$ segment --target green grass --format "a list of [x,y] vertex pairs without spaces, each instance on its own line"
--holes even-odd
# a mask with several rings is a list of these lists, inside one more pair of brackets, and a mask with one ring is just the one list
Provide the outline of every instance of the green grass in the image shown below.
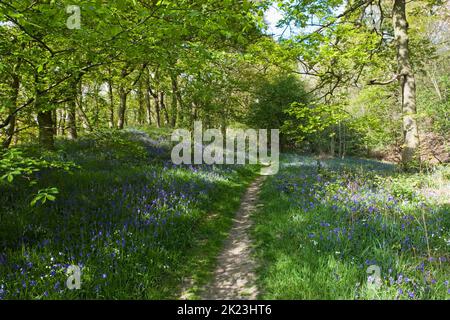
[[[439,191],[449,186],[448,169],[442,168],[428,174],[405,174],[397,172],[395,167],[373,161],[352,159],[343,161],[335,160],[324,161],[319,168],[315,159],[291,155],[284,157],[279,174],[266,180],[261,195],[263,207],[252,216],[255,222],[253,233],[256,245],[256,255],[259,262],[258,279],[262,299],[446,299],[450,297],[449,284],[450,208],[447,196]],[[368,284],[368,266],[378,266],[381,271],[380,275],[381,287]],[[436,191],[434,198],[427,194],[431,190]]]
[[[46,170],[36,174],[37,185],[29,186],[27,180],[16,178],[12,185],[4,183],[0,186],[0,298],[7,299],[167,299],[179,297],[183,282],[186,278],[195,279],[195,287],[190,291],[195,295],[199,286],[207,282],[214,267],[215,259],[230,228],[242,194],[256,174],[257,167],[243,166],[172,166],[165,138],[156,145],[143,141],[132,132],[105,131],[82,137],[76,141],[59,140],[56,152],[40,154],[47,158],[74,162],[81,167],[70,174],[62,171]],[[59,193],[55,201],[30,207],[30,202],[38,190],[50,186],[58,187]],[[81,289],[70,291],[65,286],[67,267],[73,264],[82,266]],[[31,145],[24,149],[28,154],[39,156],[41,150]],[[151,132],[156,137],[156,128]]]

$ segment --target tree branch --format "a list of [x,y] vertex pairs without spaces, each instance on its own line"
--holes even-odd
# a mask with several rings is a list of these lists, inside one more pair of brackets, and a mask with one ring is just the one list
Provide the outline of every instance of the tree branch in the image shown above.
[[15,19],[9,15],[5,13],[3,14],[11,21],[20,29],[26,34],[30,37],[36,41],[45,49],[49,52],[52,57],[54,56],[54,51],[38,37],[32,34],[23,26]]
[[400,75],[396,74],[392,79],[385,81],[380,81],[376,79],[373,79],[368,82],[368,85],[387,85],[392,83],[398,80],[400,76]]

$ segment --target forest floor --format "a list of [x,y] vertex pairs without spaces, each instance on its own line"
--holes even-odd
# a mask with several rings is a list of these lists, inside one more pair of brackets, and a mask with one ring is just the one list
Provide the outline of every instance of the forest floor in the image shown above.
[[[257,178],[257,166],[175,166],[170,160],[167,132],[147,129],[146,133],[136,130],[99,132],[81,137],[76,141],[58,140],[56,152],[42,154],[31,145],[23,150],[28,154],[73,162],[80,167],[71,173],[49,170],[37,173],[38,183],[31,185],[24,179],[0,184],[0,299],[203,299],[445,299],[449,297],[450,247],[450,169],[442,165],[421,173],[403,173],[391,164],[362,159],[330,159],[318,162],[314,157],[282,153],[280,170],[277,175]],[[68,290],[65,285],[67,268],[72,265],[80,266],[82,274],[82,290]],[[30,206],[30,201],[37,190],[55,186],[59,189],[56,199]],[[381,288],[373,285],[374,276],[381,282]],[[367,274],[371,270],[379,270],[379,274]]]
[[449,276],[450,272],[450,205],[449,200],[450,172],[448,167],[437,167],[422,173],[406,173],[398,170],[395,165],[366,159],[331,159],[318,162],[313,157],[284,154],[282,158],[280,170],[277,175],[268,177],[261,191],[261,208],[253,215],[254,225],[252,236],[255,242],[255,249],[257,264],[257,282],[261,299],[446,299],[450,296]]
[[[27,180],[17,178],[10,184],[6,182],[0,184],[0,299],[178,299],[183,279],[195,279],[197,284],[193,291],[201,289],[209,280],[232,225],[243,195],[256,176],[257,166],[245,166],[173,165],[170,160],[170,148],[167,132],[149,128],[144,132],[137,130],[115,131],[107,130],[80,137],[77,141],[58,140],[56,151],[43,155],[47,159],[62,159],[73,162],[80,167],[70,173],[53,170],[40,171],[38,183],[30,186]],[[37,190],[55,186],[60,191],[54,200],[30,206],[30,201]],[[81,269],[81,290],[66,289],[67,271],[72,264]],[[33,144],[23,151],[34,157],[41,157],[42,153]]]

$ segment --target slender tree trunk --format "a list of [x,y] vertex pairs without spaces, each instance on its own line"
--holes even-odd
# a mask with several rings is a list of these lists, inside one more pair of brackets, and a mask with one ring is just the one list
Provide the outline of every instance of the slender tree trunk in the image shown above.
[[178,102],[178,106],[177,115],[178,113],[177,123],[180,123],[184,122],[184,105],[182,96],[180,90],[179,90],[177,82],[174,82],[177,84],[176,93],[177,98]]
[[95,107],[94,120],[93,118],[94,124],[93,122],[94,127],[98,127],[98,126],[100,119],[100,109],[99,96],[100,86],[98,82],[96,80],[94,83],[94,103]]
[[90,122],[88,117],[85,112],[83,108],[79,108],[80,113],[79,114],[81,117],[83,121],[83,127],[88,130],[92,132],[93,130],[93,128]]
[[[9,124],[5,129],[5,133],[6,137],[2,142],[2,147],[7,149],[10,145],[14,135],[16,127],[16,116],[12,114]],[[11,110],[13,110],[16,106],[19,92],[20,84],[20,80],[19,76],[15,71],[12,77],[12,82],[11,105]]]
[[397,47],[397,55],[400,83],[402,95],[402,104],[403,124],[404,142],[402,154],[402,162],[406,164],[414,160],[419,160],[418,150],[419,146],[419,142],[418,127],[416,117],[417,113],[416,102],[416,84],[414,72],[411,64],[410,57],[409,41],[408,30],[409,28],[406,16],[406,0],[395,0],[393,10],[393,21],[395,36]]
[[158,128],[162,127],[161,126],[161,122],[160,109],[159,95],[156,93],[152,95],[154,100],[155,107],[156,123]]
[[179,110],[181,106],[179,105],[180,101],[178,97],[178,90],[177,77],[175,76],[171,76],[172,88],[172,118],[171,127],[175,127],[179,121],[180,110]]
[[346,155],[346,149],[347,145],[346,136],[346,126],[343,126],[343,130],[341,131],[343,131],[342,135],[343,139],[342,150],[342,154],[341,158],[344,159]]
[[52,122],[53,132],[54,136],[57,136],[58,135],[57,124],[57,109],[53,109],[52,112]]
[[112,79],[109,79],[108,83],[109,101],[109,126],[110,128],[114,128],[115,122],[114,117],[114,101],[113,88]]
[[[155,107],[155,118],[157,127],[160,128],[161,126],[161,115],[160,113],[161,109],[160,98],[158,92],[155,90],[154,92],[151,86],[150,80],[151,76],[150,75],[150,71],[148,72],[147,83],[147,88],[146,92],[153,97],[153,99]],[[148,108],[150,107],[150,103],[148,101],[147,106]],[[150,109],[148,109],[149,112],[149,119],[150,117]]]
[[191,123],[192,123],[197,120],[197,106],[195,102],[193,101],[191,104]]
[[37,117],[39,136],[39,143],[42,148],[47,149],[54,149],[54,127],[52,111],[47,109],[42,110],[46,102],[43,96],[39,92],[39,77],[37,71],[34,76],[35,90],[34,110],[38,111],[37,112]]
[[147,121],[148,125],[151,125],[152,123],[152,118],[151,120],[152,115],[151,108],[151,101],[150,94],[148,88],[148,84],[147,87],[145,91],[145,101],[147,113]]
[[147,72],[145,78],[145,96],[147,112],[147,121],[150,126],[152,123],[152,117],[151,102],[151,98],[153,95],[153,93],[151,87],[151,77],[150,70],[148,67],[146,68]]
[[145,98],[144,94],[143,83],[140,81],[139,80],[138,87],[138,101],[139,105],[138,114],[138,121],[139,125],[143,125],[145,121]]
[[342,155],[342,126],[340,121],[339,120],[338,127],[338,142],[339,140],[338,149],[338,157],[340,158]]
[[436,93],[440,101],[442,101],[444,100],[441,89],[440,89],[438,80],[437,79],[435,75],[436,64],[433,64],[432,71],[427,72],[431,83],[432,83]]
[[168,125],[170,124],[170,120],[167,108],[165,104],[165,94],[164,92],[160,92],[160,104],[161,108],[163,111],[167,126]]
[[65,104],[63,109],[58,109],[58,121],[57,123],[58,135],[64,136],[65,134],[66,116],[67,104]]
[[[336,138],[334,134],[333,134],[330,139],[330,154],[333,158],[335,154],[335,146]],[[334,127],[333,130],[334,132]]]
[[[15,145],[17,145],[19,142],[19,136],[18,134],[14,134],[12,143]],[[20,129],[19,130],[19,125],[17,121],[16,122],[16,126],[15,124],[16,131],[14,132],[18,132]]]
[[117,126],[119,129],[123,129],[124,128],[126,112],[126,108],[128,92],[126,90],[122,85],[119,90],[119,94],[120,100],[118,115],[118,121]]
[[78,83],[78,91],[77,98],[79,114],[82,120],[83,125],[83,129],[84,128],[92,132],[93,128],[89,119],[84,109],[83,104],[84,104],[82,86],[82,82],[81,77]]
[[122,80],[119,87],[119,98],[120,100],[118,114],[118,121],[117,125],[119,129],[123,129],[125,124],[126,118],[125,120],[126,115],[127,99],[127,97],[130,91],[125,86],[124,80],[130,72],[128,70],[126,65],[122,70],[121,73],[121,80]]
[[2,147],[6,149],[7,148],[9,147],[12,141],[16,127],[16,117],[13,115],[10,120],[9,124],[5,129],[5,133],[6,137],[2,142]]
[[71,98],[67,103],[67,119],[68,135],[69,139],[73,140],[77,138],[78,134],[77,135],[76,117],[76,113],[77,89],[77,83],[74,83],[71,87]]
[[171,124],[170,122],[171,127],[175,127],[177,123],[178,113],[178,104],[176,96],[173,92],[172,94],[171,109]]

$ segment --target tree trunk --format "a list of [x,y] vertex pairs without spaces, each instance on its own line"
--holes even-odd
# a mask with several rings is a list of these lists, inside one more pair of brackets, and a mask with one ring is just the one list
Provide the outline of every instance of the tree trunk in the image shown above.
[[76,116],[76,107],[77,89],[76,91],[77,86],[75,83],[73,87],[74,89],[71,93],[71,97],[67,104],[67,119],[68,135],[69,139],[73,139],[73,140],[77,138]]
[[[39,128],[39,142],[42,147],[46,149],[54,149],[54,129],[52,111],[47,109],[46,111],[42,111],[38,112],[37,117]],[[36,97],[36,101],[38,101],[39,97]]]
[[[334,157],[335,153],[335,146],[336,138],[334,134],[330,137],[330,153],[331,157]],[[334,129],[333,127],[333,134],[335,130]]]
[[172,118],[171,127],[175,127],[179,121],[180,110],[179,110],[181,106],[180,104],[181,100],[181,97],[179,97],[178,89],[177,78],[176,76],[171,76],[172,88]]
[[82,120],[83,127],[88,130],[92,132],[93,128],[87,115],[83,107],[84,102],[83,99],[82,82],[81,77],[78,83],[78,92],[77,97],[79,114]]
[[347,144],[346,137],[346,126],[343,126],[342,131],[343,131],[342,134],[343,139],[342,150],[342,154],[341,158],[344,159],[346,155],[346,148]]
[[122,85],[119,90],[120,102],[118,114],[118,123],[117,125],[119,129],[124,129],[126,110],[126,106],[128,93]]
[[126,88],[124,83],[125,79],[130,73],[127,66],[126,66],[122,69],[121,74],[121,82],[119,88],[119,98],[120,100],[118,114],[118,121],[117,125],[119,129],[123,129],[125,124],[126,119],[125,118],[126,116],[127,98],[128,95],[131,90]]
[[414,160],[419,160],[418,150],[419,146],[419,142],[418,127],[416,119],[417,112],[416,105],[416,84],[414,72],[411,64],[409,48],[408,24],[406,16],[406,0],[395,0],[393,10],[393,21],[395,36],[397,47],[397,55],[399,76],[402,95],[402,104],[403,124],[404,142],[402,154],[402,161],[404,164],[409,163]]
[[192,123],[197,120],[197,106],[195,102],[193,101],[191,104],[191,123]]
[[151,115],[152,117],[151,108],[151,100],[149,91],[147,86],[147,89],[145,91],[145,100],[147,112],[147,121],[148,125],[151,125],[152,123]]
[[64,136],[65,134],[66,116],[67,104],[64,104],[64,108],[60,109],[58,109],[57,116],[57,127],[58,135]]
[[432,67],[432,71],[428,71],[427,73],[431,83],[432,83],[436,93],[439,99],[439,101],[443,101],[444,99],[442,92],[439,86],[439,83],[435,75],[436,65],[437,64],[433,64]]
[[167,108],[165,104],[165,96],[164,92],[160,92],[160,105],[162,110],[163,110],[167,126],[168,125],[170,124],[170,122],[169,116]]
[[56,127],[57,123],[57,109],[53,109],[52,112],[52,124],[53,132],[54,136],[57,136],[58,135],[57,126]]
[[113,88],[112,79],[109,79],[108,83],[109,95],[109,126],[110,128],[114,128],[114,101]]
[[152,95],[154,99],[155,108],[156,120],[157,127],[160,128],[161,126],[160,108],[160,106],[159,97],[157,93]]
[[[20,135],[16,134],[13,137],[13,141],[11,142],[15,145],[18,145],[19,141],[19,136]],[[15,124],[16,131],[14,132],[19,132],[20,128],[19,130],[19,124],[16,120],[16,126]]]
[[[14,135],[16,127],[16,116],[12,115],[10,119],[10,121],[8,125],[5,129],[5,133],[6,137],[2,142],[2,147],[7,149],[10,145]],[[12,77],[12,85],[11,102],[10,100],[11,106],[11,110],[14,110],[17,102],[20,85],[20,79],[18,74],[14,73]]]
[[6,127],[5,132],[6,137],[2,142],[2,147],[6,149],[7,148],[9,147],[13,138],[16,127],[16,117],[13,115],[10,120],[9,125]]
[[338,149],[338,157],[340,158],[342,154],[342,128],[341,121],[339,121],[338,126],[338,142],[339,140]]
[[93,126],[97,128],[99,124],[100,118],[100,111],[101,107],[99,102],[99,98],[100,86],[98,82],[96,80],[94,83],[94,100],[95,110],[93,122]]
[[138,121],[139,125],[143,125],[145,121],[145,100],[143,86],[141,81],[139,81],[138,88],[138,102],[139,106],[138,111]]

